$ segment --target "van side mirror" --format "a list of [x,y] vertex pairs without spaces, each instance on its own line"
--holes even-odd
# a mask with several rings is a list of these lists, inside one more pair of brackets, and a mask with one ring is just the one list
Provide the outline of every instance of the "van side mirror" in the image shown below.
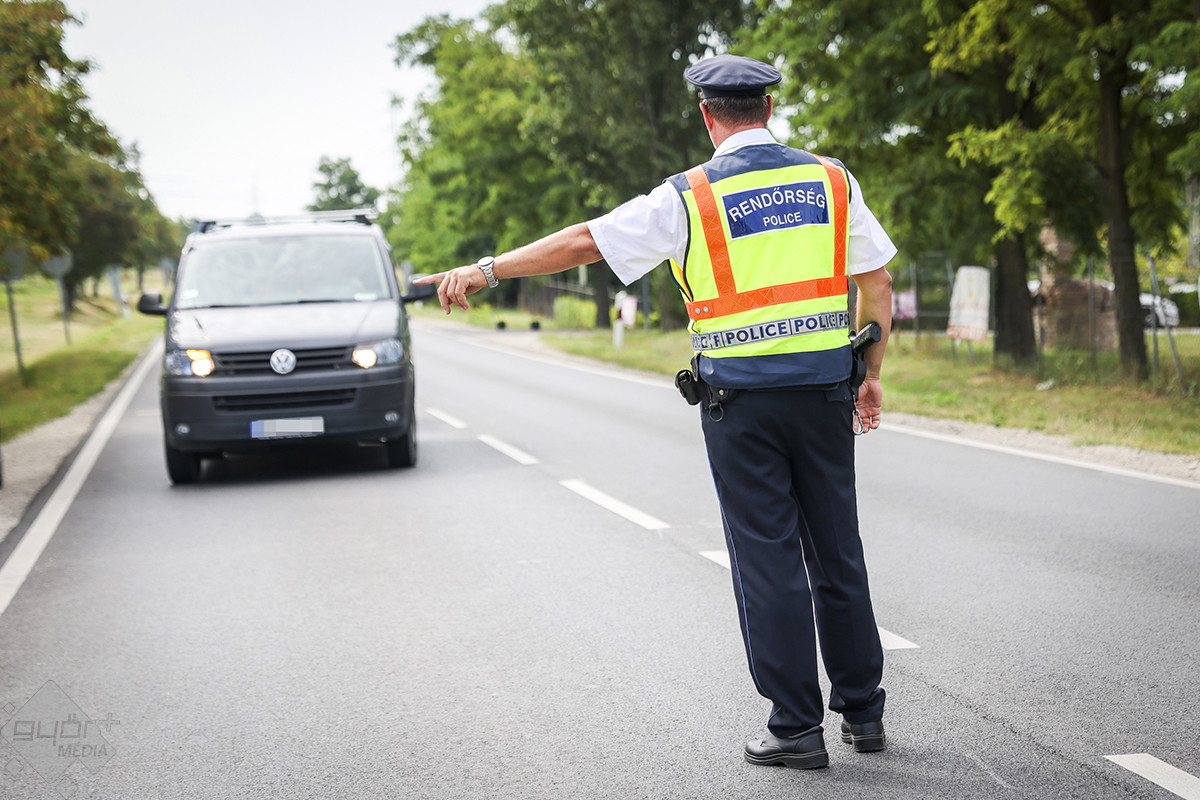
[[437,291],[437,284],[426,284],[414,285],[411,278],[422,277],[418,274],[410,277],[407,283],[405,295],[402,302],[407,303],[427,299],[436,295]]
[[137,307],[138,311],[144,314],[151,315],[165,316],[167,312],[167,308],[163,305],[161,292],[155,291],[147,291],[142,294],[138,302]]

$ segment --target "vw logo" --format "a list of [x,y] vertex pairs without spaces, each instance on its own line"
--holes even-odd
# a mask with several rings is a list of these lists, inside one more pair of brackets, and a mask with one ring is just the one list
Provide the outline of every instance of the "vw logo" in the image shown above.
[[295,354],[291,351],[287,349],[278,349],[270,356],[270,366],[277,374],[284,375],[291,373],[295,368],[297,363]]

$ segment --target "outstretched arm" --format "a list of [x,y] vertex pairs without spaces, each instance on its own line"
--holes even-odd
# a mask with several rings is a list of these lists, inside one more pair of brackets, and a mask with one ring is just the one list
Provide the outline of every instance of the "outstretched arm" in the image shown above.
[[[497,257],[493,266],[493,276],[499,280],[535,275],[553,274],[579,265],[592,263],[601,260],[602,256],[586,223],[579,223]],[[450,314],[452,304],[465,310],[470,307],[465,297],[487,287],[487,283],[482,271],[477,265],[469,265],[415,279],[412,283],[419,284],[439,282],[438,296],[445,313]]]

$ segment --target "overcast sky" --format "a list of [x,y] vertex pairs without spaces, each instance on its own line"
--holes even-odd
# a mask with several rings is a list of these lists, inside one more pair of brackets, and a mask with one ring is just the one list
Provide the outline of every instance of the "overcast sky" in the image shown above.
[[[395,139],[418,90],[428,84],[425,74],[395,67],[393,40],[428,16],[441,13],[474,18],[488,3],[484,0],[212,0],[200,3],[177,0],[66,0],[67,7],[83,24],[67,27],[67,54],[95,62],[95,70],[84,79],[92,109],[125,144],[136,143],[142,154],[142,172],[163,213],[170,217],[200,218],[300,212],[311,201],[320,157],[349,157],[367,184],[383,190],[401,177]],[[394,109],[390,100],[397,95],[410,99],[405,108]]]

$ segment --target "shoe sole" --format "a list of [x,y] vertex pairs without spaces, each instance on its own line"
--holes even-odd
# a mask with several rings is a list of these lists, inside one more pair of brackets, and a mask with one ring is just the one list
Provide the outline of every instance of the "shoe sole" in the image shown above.
[[846,731],[841,734],[842,741],[847,744],[852,744],[856,752],[874,752],[886,749],[886,735],[854,736]]
[[827,751],[822,750],[816,752],[801,754],[792,754],[782,753],[764,757],[754,756],[747,752],[744,753],[745,760],[749,763],[756,765],[769,766],[784,766],[795,769],[814,769],[827,767],[829,762]]

